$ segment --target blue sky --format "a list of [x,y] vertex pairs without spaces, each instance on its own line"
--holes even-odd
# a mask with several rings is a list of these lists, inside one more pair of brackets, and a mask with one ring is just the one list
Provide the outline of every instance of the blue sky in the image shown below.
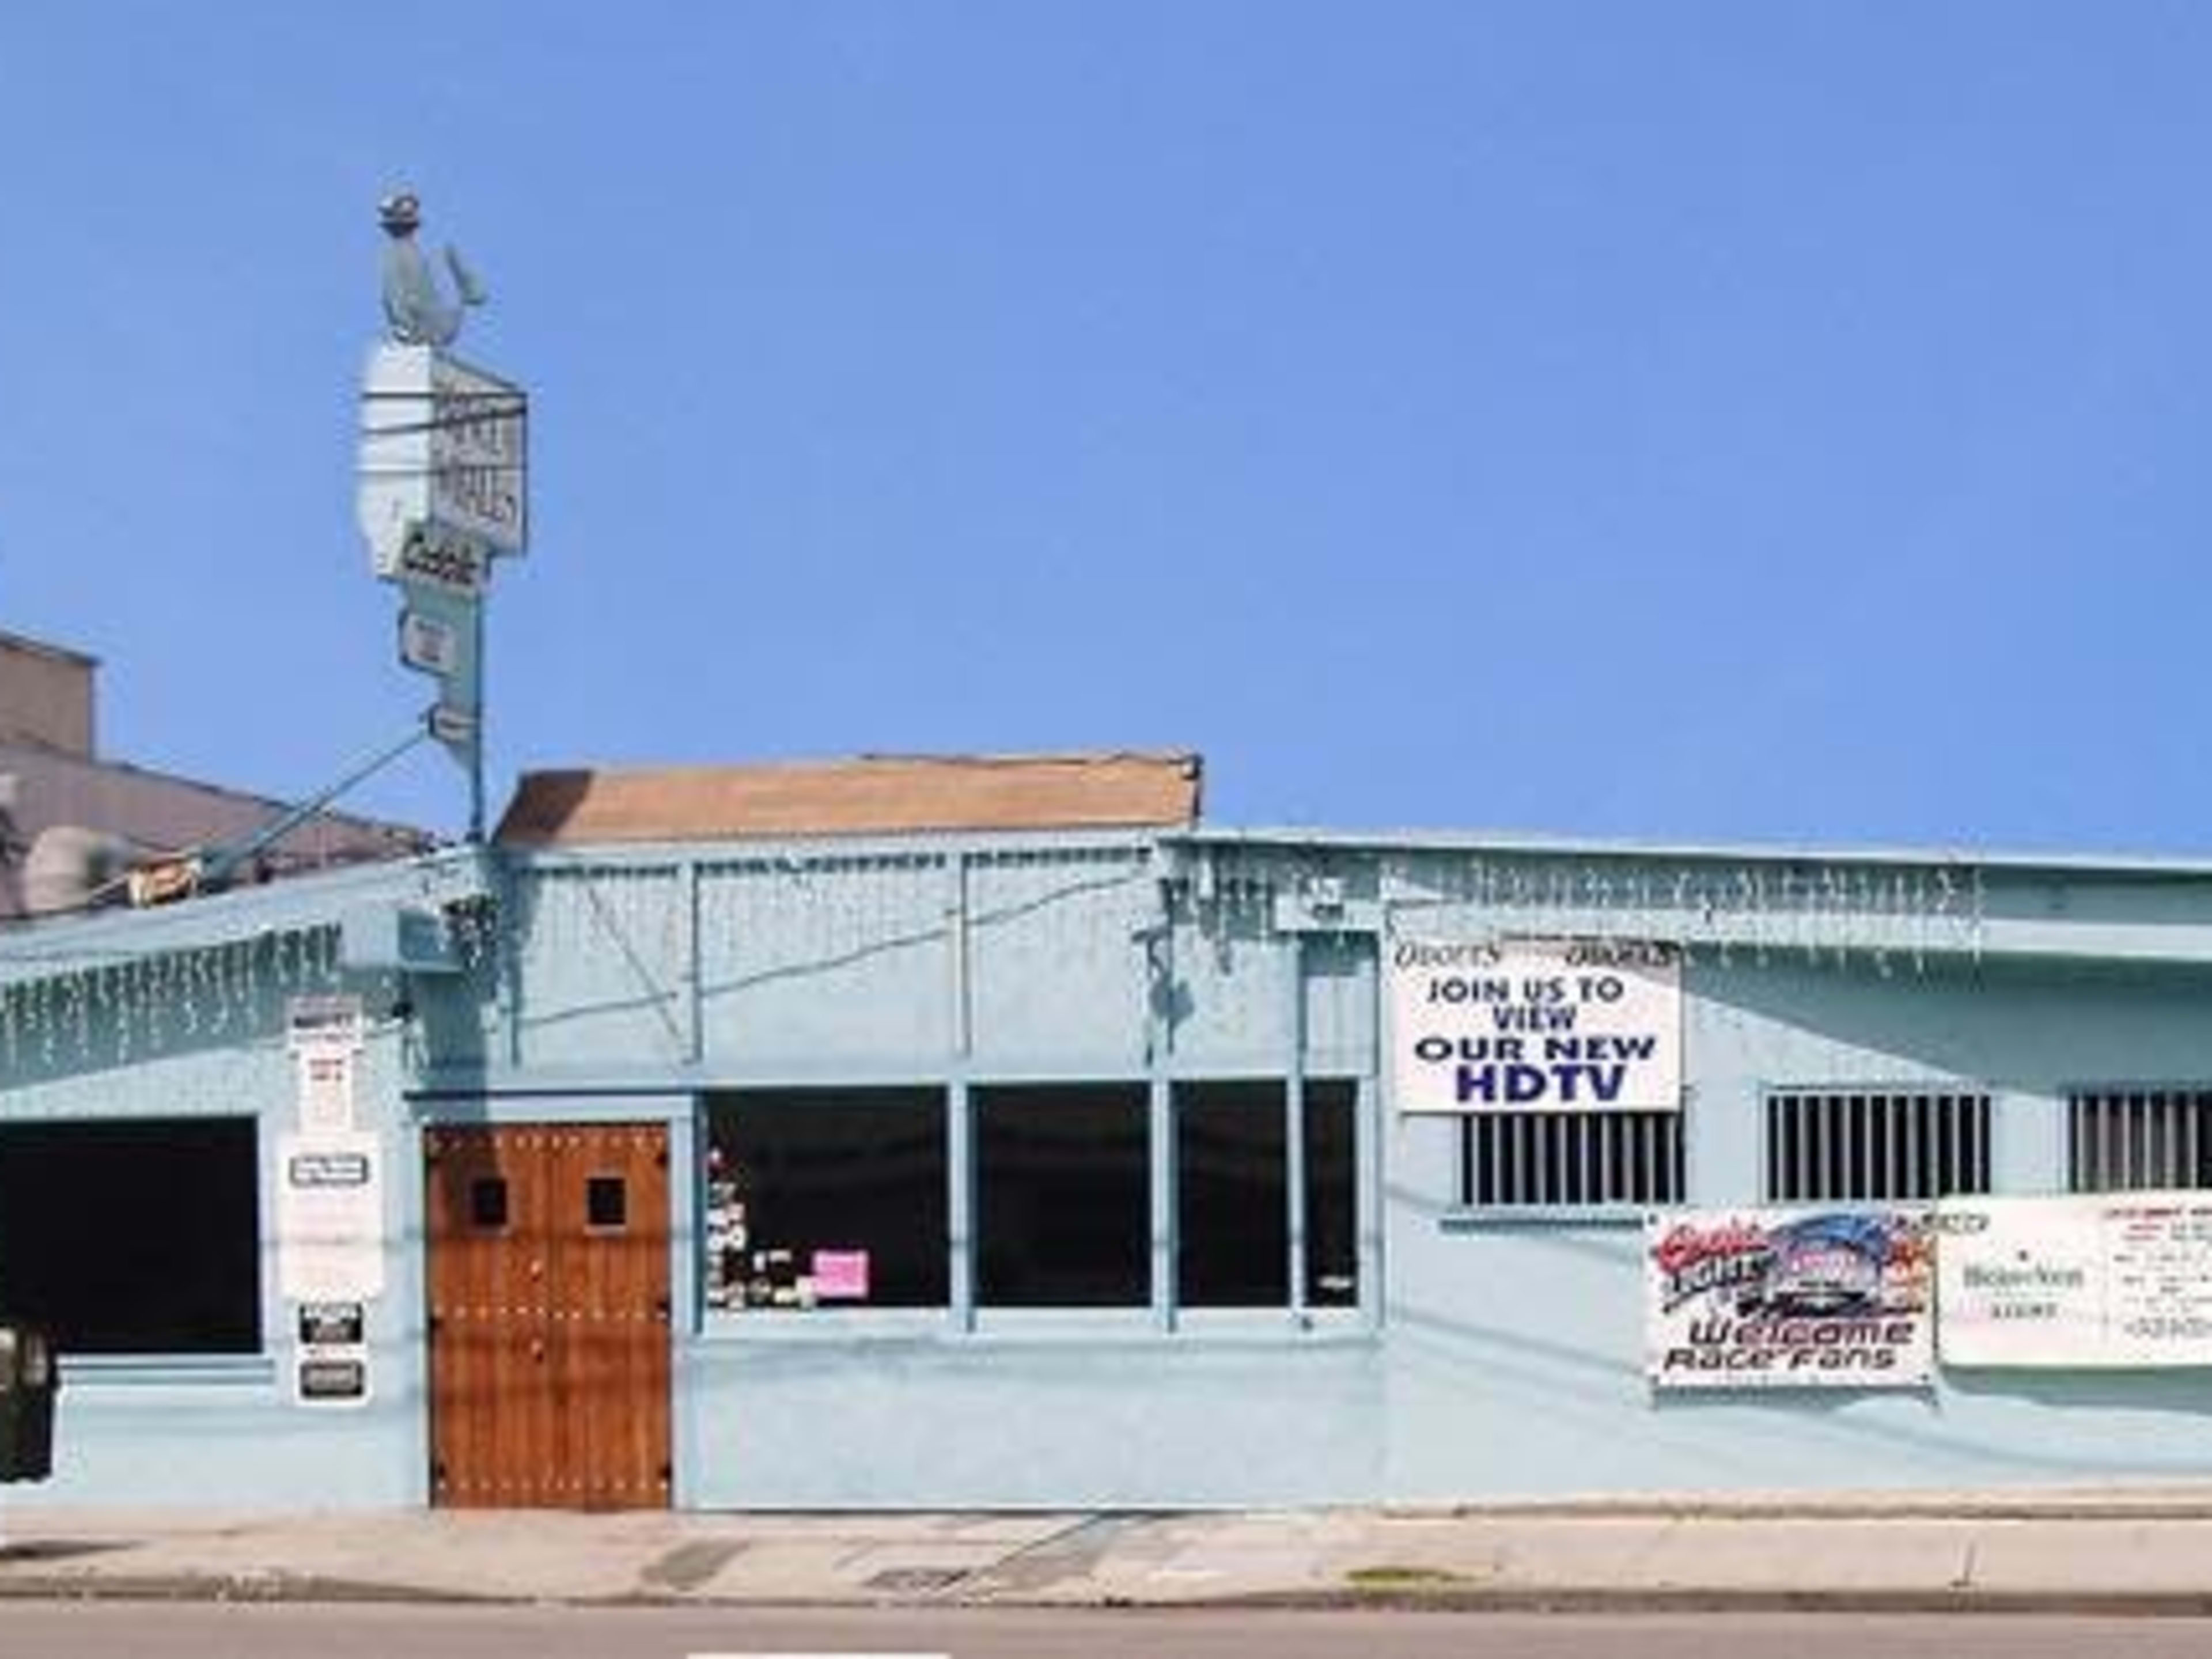
[[[1215,823],[1524,830],[1606,836],[2193,852],[2212,849],[2212,693],[2204,682],[2212,445],[2212,9],[2197,4],[1485,3],[788,3],[184,8],[149,3],[9,8],[0,18],[0,143],[10,205],[0,271],[0,624],[103,658],[103,746],[112,757],[297,798],[406,730],[429,690],[394,659],[394,592],[372,579],[352,517],[355,393],[378,314],[376,198],[404,180],[494,291],[462,349],[532,389],[533,550],[500,572],[490,617],[492,797],[523,767],[948,751],[1188,746],[1205,752]],[[458,769],[427,746],[357,795],[357,806],[457,831],[466,807]]]

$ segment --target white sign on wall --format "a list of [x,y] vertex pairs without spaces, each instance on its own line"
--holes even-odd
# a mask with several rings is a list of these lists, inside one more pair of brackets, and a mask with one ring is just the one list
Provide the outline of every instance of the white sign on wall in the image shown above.
[[2139,1192],[2095,1196],[1948,1199],[1938,1207],[1938,1349],[1944,1364],[1964,1366],[2075,1368],[2212,1367],[2212,1193]]
[[346,1050],[304,1052],[295,1056],[298,1117],[301,1128],[307,1133],[346,1132],[355,1127],[355,1056]]
[[362,997],[349,994],[294,996],[287,1003],[287,1048],[292,1052],[325,1051],[356,1052],[362,1045],[365,1030],[365,1006]]
[[1671,945],[1638,941],[1549,940],[1469,941],[1402,939],[1387,945],[1390,1087],[1401,1112],[1674,1110],[1680,1107],[1681,1085],[1681,996],[1680,956]]
[[374,1133],[327,1131],[280,1136],[277,1144],[277,1182],[274,1215],[280,1293],[293,1301],[366,1300],[380,1295],[384,1288],[385,1236],[380,1139]]
[[356,1058],[363,1043],[364,1014],[361,998],[348,994],[294,997],[288,1005],[287,1045],[295,1060],[298,1115],[301,1129],[309,1132],[349,1132],[355,1126]]

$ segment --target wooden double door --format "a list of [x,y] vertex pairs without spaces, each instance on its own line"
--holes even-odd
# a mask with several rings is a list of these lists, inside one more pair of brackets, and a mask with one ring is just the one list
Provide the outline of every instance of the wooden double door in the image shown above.
[[660,1124],[439,1126],[424,1130],[431,1499],[436,1505],[609,1509],[667,1507],[671,1496],[668,1128]]

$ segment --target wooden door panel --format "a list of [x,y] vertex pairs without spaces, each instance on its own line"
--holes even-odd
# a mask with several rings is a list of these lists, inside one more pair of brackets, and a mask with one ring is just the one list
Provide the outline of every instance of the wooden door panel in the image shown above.
[[552,1158],[551,1204],[560,1248],[555,1334],[563,1465],[574,1485],[576,1502],[589,1507],[662,1506],[670,1500],[667,1134],[660,1126],[595,1126],[556,1135]]
[[546,1480],[555,1458],[553,1402],[545,1387],[549,1241],[540,1138],[528,1133],[471,1127],[425,1132],[433,1493],[437,1502],[459,1505],[499,1505],[516,1502]]
[[554,1414],[532,1403],[544,1394],[546,1353],[542,1340],[527,1331],[449,1327],[437,1337],[436,1360],[440,1373],[434,1401],[434,1498],[441,1504],[459,1507],[520,1507],[560,1501],[550,1493],[556,1466]]
[[453,1505],[665,1507],[671,1495],[667,1132],[662,1125],[540,1126],[436,1127],[425,1132],[427,1269],[430,1323],[430,1404],[434,1502]]

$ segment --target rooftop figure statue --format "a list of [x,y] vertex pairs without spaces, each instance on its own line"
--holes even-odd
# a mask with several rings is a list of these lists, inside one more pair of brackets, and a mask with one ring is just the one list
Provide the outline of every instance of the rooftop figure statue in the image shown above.
[[422,222],[419,201],[412,191],[403,190],[386,196],[379,204],[380,220],[390,238],[383,262],[383,302],[390,338],[399,344],[447,347],[459,337],[467,307],[482,305],[489,296],[450,244],[442,252],[456,294],[449,303],[413,235]]

